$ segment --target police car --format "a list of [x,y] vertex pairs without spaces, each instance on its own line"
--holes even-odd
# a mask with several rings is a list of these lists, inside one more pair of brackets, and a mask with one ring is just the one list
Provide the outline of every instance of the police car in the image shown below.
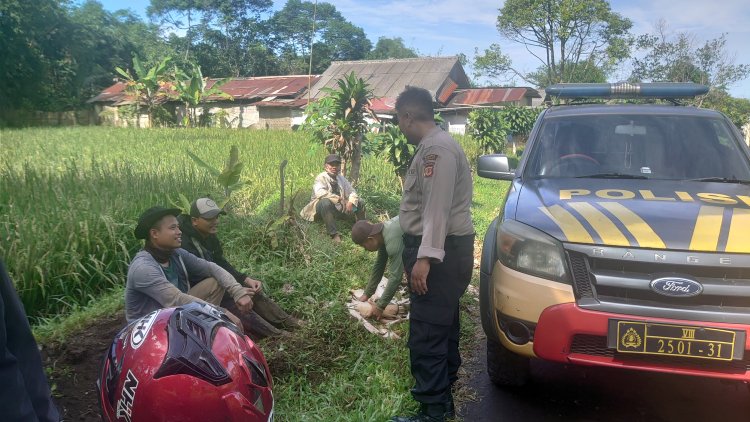
[[[750,152],[738,129],[718,111],[678,105],[679,100],[707,93],[707,87],[693,84],[659,83],[655,84],[563,84],[549,87],[546,93],[566,99],[587,98],[589,103],[555,106],[545,109],[536,122],[517,170],[512,170],[505,155],[481,156],[478,161],[478,176],[511,181],[503,209],[485,234],[481,261],[480,296],[482,325],[487,337],[487,360],[490,379],[500,386],[521,385],[528,380],[530,358],[575,364],[613,367],[750,381]],[[667,99],[674,104],[637,101],[612,105],[612,98]]]

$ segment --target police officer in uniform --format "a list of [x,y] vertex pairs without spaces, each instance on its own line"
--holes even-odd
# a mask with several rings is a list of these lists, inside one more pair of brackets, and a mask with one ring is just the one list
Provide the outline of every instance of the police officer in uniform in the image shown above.
[[404,235],[403,261],[411,292],[411,304],[409,341],[411,372],[415,379],[412,395],[420,404],[419,414],[409,417],[393,417],[394,422],[426,422],[443,421],[454,416],[454,410],[451,387],[456,380],[461,360],[459,353],[459,300],[470,282],[473,266],[474,231],[470,211],[472,192],[472,180],[469,164],[462,147],[435,123],[432,96],[427,90],[408,86],[399,96],[396,102],[398,125],[409,142],[418,146],[407,173],[399,216]]
[[60,414],[52,399],[51,393],[35,338],[34,338],[23,306],[1,259],[0,262],[0,420],[7,422],[26,422],[30,421],[49,422],[56,422],[60,420]]

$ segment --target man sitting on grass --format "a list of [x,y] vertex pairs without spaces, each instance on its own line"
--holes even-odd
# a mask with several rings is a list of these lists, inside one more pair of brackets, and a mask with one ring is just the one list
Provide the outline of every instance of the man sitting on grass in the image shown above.
[[357,220],[365,219],[364,203],[359,197],[347,179],[340,174],[341,162],[340,156],[336,154],[331,154],[326,157],[324,164],[324,171],[317,176],[313,186],[311,200],[300,212],[301,217],[309,221],[324,221],[329,235],[335,243],[340,243],[341,239],[335,219],[343,220],[354,214]]
[[372,224],[364,219],[355,223],[352,229],[351,235],[353,242],[372,252],[378,252],[376,261],[372,269],[369,281],[362,296],[357,299],[363,302],[368,301],[374,293],[385,272],[386,264],[388,264],[387,284],[380,298],[375,302],[370,301],[371,311],[366,317],[371,316],[378,319],[382,316],[383,312],[393,297],[402,280],[404,271],[402,257],[402,253],[404,248],[403,235],[399,222],[399,217],[397,216],[382,223]]
[[[178,219],[184,237],[182,245],[184,249],[196,256],[217,264],[231,274],[237,282],[246,286],[254,293],[253,300],[253,311],[240,316],[247,334],[256,340],[266,337],[279,337],[286,334],[285,329],[295,329],[300,328],[301,322],[287,313],[271,299],[262,292],[262,285],[260,281],[253,279],[237,270],[225,259],[222,246],[217,236],[219,216],[226,213],[218,207],[214,201],[208,198],[200,198],[192,203],[189,215],[181,215]],[[231,302],[231,298],[225,297],[224,303]]]
[[[248,313],[252,308],[252,290],[243,287],[225,270],[216,264],[197,257],[181,248],[181,231],[176,217],[180,214],[180,210],[155,206],[143,212],[134,231],[136,238],[145,240],[144,248],[136,254],[129,266],[125,294],[125,306],[127,322],[132,322],[158,309],[177,306],[193,302],[206,302],[219,306],[225,291],[230,295],[241,313]],[[241,321],[234,315],[228,315],[241,330]]]

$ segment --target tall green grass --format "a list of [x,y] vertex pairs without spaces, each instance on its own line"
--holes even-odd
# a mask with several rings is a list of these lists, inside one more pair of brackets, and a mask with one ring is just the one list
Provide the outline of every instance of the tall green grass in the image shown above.
[[[364,287],[374,256],[347,240],[335,246],[320,225],[278,217],[278,165],[287,158],[287,195],[299,192],[296,211],[308,201],[313,176],[322,171],[323,149],[311,143],[305,133],[193,129],[139,130],[99,128],[0,130],[0,255],[9,267],[29,313],[48,323],[36,327],[37,334],[45,341],[61,341],[61,332],[85,326],[87,316],[94,318],[117,307],[127,267],[133,253],[142,246],[131,234],[140,211],[155,204],[167,205],[181,193],[190,198],[208,194],[219,197],[222,189],[187,157],[184,150],[190,150],[215,167],[221,167],[231,145],[237,144],[246,167],[242,177],[249,185],[232,195],[230,214],[220,220],[220,233],[229,262],[264,282],[264,291],[285,309],[307,320],[309,324],[286,339],[262,341],[261,346],[273,373],[277,415],[283,421],[378,421],[416,409],[408,391],[411,384],[406,343],[407,322],[394,327],[402,340],[385,340],[367,333],[351,319],[345,307],[349,289]],[[366,201],[371,220],[397,214],[401,188],[390,165],[373,156],[364,159],[359,190]],[[476,179],[473,212],[478,241],[498,211],[507,183]],[[464,312],[462,338],[473,339],[473,324]],[[471,138],[458,137],[470,158],[477,149]],[[52,316],[76,309],[72,318],[61,320]],[[81,307],[95,297],[99,306]],[[342,231],[347,234],[351,223],[342,223]]]
[[[213,129],[177,130],[173,129],[149,130],[89,127],[56,129],[30,129],[0,132],[0,256],[5,260],[29,315],[33,317],[47,317],[88,302],[109,288],[123,284],[127,266],[133,253],[142,245],[131,234],[138,215],[149,206],[176,204],[179,193],[191,198],[206,195],[221,197],[221,188],[206,172],[196,166],[185,152],[191,151],[213,166],[221,168],[232,145],[237,145],[245,168],[242,178],[248,184],[233,194],[230,206],[235,214],[251,215],[259,208],[274,206],[280,195],[279,163],[286,158],[286,195],[299,190],[299,207],[307,201],[313,176],[322,170],[323,148],[312,144],[304,132],[272,131],[240,131]],[[361,189],[386,199],[398,196],[398,184],[391,170],[377,158],[364,159]]]

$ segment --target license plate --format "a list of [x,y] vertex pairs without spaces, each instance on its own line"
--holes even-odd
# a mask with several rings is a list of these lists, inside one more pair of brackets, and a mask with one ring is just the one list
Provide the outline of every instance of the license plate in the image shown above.
[[745,332],[724,329],[645,322],[614,320],[609,320],[608,346],[622,353],[674,356],[712,360],[727,361],[743,358],[745,341]]

